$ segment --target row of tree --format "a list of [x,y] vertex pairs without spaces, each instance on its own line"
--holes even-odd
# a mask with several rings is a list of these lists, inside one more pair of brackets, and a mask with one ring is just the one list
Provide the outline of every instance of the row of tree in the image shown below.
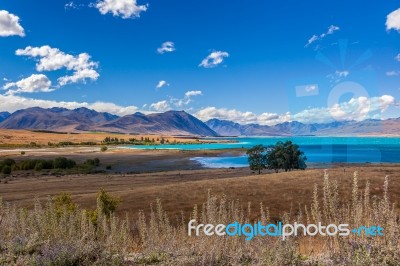
[[260,145],[255,146],[247,151],[249,165],[251,170],[256,171],[260,174],[263,169],[271,169],[278,173],[280,169],[287,171],[285,172],[290,171],[294,169],[306,169],[307,166],[305,162],[307,159],[303,152],[299,148],[299,146],[289,141],[284,142],[280,141],[276,143],[276,145],[267,147]]

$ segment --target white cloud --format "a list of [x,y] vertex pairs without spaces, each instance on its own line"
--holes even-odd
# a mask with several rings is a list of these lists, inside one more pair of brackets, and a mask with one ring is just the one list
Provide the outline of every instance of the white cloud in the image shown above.
[[242,112],[235,109],[231,109],[211,107],[207,107],[195,113],[195,116],[201,120],[206,121],[215,118],[223,120],[233,121],[240,124],[253,124],[268,125],[272,125],[288,121],[290,120],[290,114],[279,115],[275,113],[264,113],[260,115],[255,114],[252,112]]
[[352,98],[347,102],[337,103],[332,106],[323,108],[313,108],[304,110],[292,116],[292,120],[304,123],[325,123],[337,121],[348,121],[352,120],[359,121],[372,118],[375,119],[380,119],[383,113],[388,107],[396,104],[394,97],[389,95],[384,95],[380,97],[373,97],[369,98],[365,97]]
[[400,71],[389,71],[385,73],[387,74],[385,75],[390,76],[399,76],[400,75]]
[[202,91],[196,90],[198,91],[187,91],[182,99],[178,99],[172,98],[170,99],[170,103],[174,105],[175,107],[180,108],[191,103],[192,101],[192,97],[199,96],[203,95],[202,94]]
[[289,121],[298,121],[306,124],[315,123],[327,123],[337,121],[345,121],[354,120],[359,121],[370,118],[377,119],[382,118],[382,114],[388,107],[396,105],[395,97],[388,95],[384,95],[380,97],[373,97],[369,98],[365,97],[353,98],[346,102],[336,104],[330,107],[312,108],[307,109],[293,115],[289,113],[280,114],[272,113],[265,113],[258,115],[252,112],[242,112],[234,109],[230,109],[211,107],[207,107],[199,111],[194,115],[204,121],[214,118],[233,121],[242,124],[252,124],[269,125],[269,126]]
[[166,86],[170,86],[169,85],[165,80],[160,80],[157,85],[156,88],[159,89]]
[[[4,90],[8,90],[7,94],[29,93],[44,92],[50,92],[55,90],[51,88],[51,81],[45,75],[41,74],[34,74],[30,76],[30,77],[22,79],[16,82],[14,82],[6,83],[3,87]],[[11,89],[16,88],[13,90]]]
[[331,35],[335,33],[335,32],[340,30],[340,28],[339,27],[334,25],[330,25],[325,33],[323,33],[319,35],[314,35],[310,38],[305,46],[306,47],[310,46],[313,43],[317,41],[321,40],[327,36],[327,35]]
[[171,97],[167,100],[163,100],[155,103],[150,104],[149,108],[152,110],[159,112],[166,111],[175,108],[180,108],[185,107],[191,103],[192,102],[193,102],[192,98],[197,96],[201,96],[202,95],[202,91],[196,90],[197,91],[191,90],[193,91],[187,91],[183,97],[184,98],[177,98]]
[[78,9],[84,6],[83,4],[78,4],[73,1],[71,1],[67,3],[64,6],[65,10],[76,9]]
[[16,50],[16,55],[21,56],[29,56],[35,58],[39,57],[40,58],[37,63],[36,66],[37,71],[53,71],[65,68],[70,71],[73,71],[72,75],[60,77],[58,80],[59,85],[62,86],[66,85],[70,83],[84,82],[88,79],[95,81],[99,78],[99,73],[95,70],[98,66],[98,63],[91,61],[91,56],[86,53],[82,53],[77,56],[65,53],[56,48],[53,48],[47,45],[39,47],[33,47],[29,46],[24,49],[20,49]]
[[67,3],[64,5],[65,10],[66,9],[75,9],[77,7],[75,3],[72,1]]
[[386,30],[388,30],[388,31],[392,29],[399,31],[400,31],[400,8],[396,10],[387,15],[386,24]]
[[19,21],[19,17],[13,14],[12,14],[5,10],[0,10],[0,36],[2,37],[15,36],[15,35],[23,37],[25,36],[25,32],[23,28],[20,24]]
[[161,101],[160,101],[156,103],[152,103],[150,106],[150,108],[158,112],[163,112],[168,110],[172,108],[170,107],[169,103],[165,100]]
[[207,68],[211,68],[215,67],[223,62],[224,58],[229,57],[229,55],[227,52],[221,51],[214,51],[204,59],[202,61],[199,65],[201,67]]
[[190,98],[190,97],[202,95],[202,91],[196,90],[198,91],[187,91],[185,94],[186,97]]
[[114,17],[115,16],[119,16],[123,18],[124,19],[132,18],[136,18],[140,17],[140,13],[143,12],[147,11],[148,7],[148,4],[144,5],[138,5],[136,0],[100,0],[94,5],[100,12],[100,13],[104,15],[108,13],[112,13]]
[[394,59],[395,59],[395,60],[400,62],[400,54],[397,54]]
[[169,41],[165,42],[161,45],[161,47],[157,49],[157,51],[160,55],[161,54],[168,52],[172,52],[175,51],[175,46],[173,42]]
[[106,112],[117,115],[121,116],[135,113],[139,109],[135,106],[120,106],[113,103],[101,102],[90,103],[84,102],[73,102],[57,101],[37,99],[28,98],[14,95],[0,95],[0,100],[1,104],[0,109],[3,111],[14,112],[18,110],[32,107],[51,108],[56,107],[60,107],[70,109],[74,109],[84,107],[95,110],[99,112]]

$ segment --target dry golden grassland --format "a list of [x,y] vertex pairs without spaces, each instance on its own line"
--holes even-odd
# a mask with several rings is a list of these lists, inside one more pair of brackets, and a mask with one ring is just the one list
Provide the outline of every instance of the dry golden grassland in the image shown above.
[[[49,195],[53,196],[67,191],[77,203],[84,207],[94,207],[94,197],[101,187],[123,200],[117,211],[122,217],[127,213],[132,217],[137,217],[140,210],[149,210],[150,206],[156,199],[160,199],[166,212],[172,217],[180,216],[182,210],[187,216],[195,204],[200,204],[206,200],[208,191],[218,196],[226,195],[228,199],[239,200],[243,203],[251,202],[254,206],[252,217],[258,214],[258,204],[262,203],[269,208],[271,217],[277,220],[283,212],[296,211],[304,205],[310,205],[312,192],[315,184],[322,185],[324,173],[322,169],[313,169],[302,171],[271,173],[259,175],[252,174],[248,169],[206,169],[202,170],[191,170],[160,172],[139,174],[106,174],[55,176],[41,176],[34,172],[31,176],[11,178],[4,184],[4,178],[0,185],[0,194],[4,201],[16,203],[20,206],[32,207],[32,199],[36,197],[45,201]],[[355,166],[335,167],[327,170],[332,180],[337,180],[340,189],[340,201],[344,203],[349,202],[351,198],[351,188],[353,172],[358,170],[360,178],[360,184],[364,184],[369,181],[372,196],[382,194],[382,184],[387,174],[391,181],[391,190],[392,200],[398,204],[400,200],[400,165],[357,165]]]
[[[37,192],[43,195],[53,190],[70,190],[74,197],[54,197],[40,203],[35,200],[33,208],[26,209],[0,202],[1,262],[6,265],[307,265],[400,265],[399,211],[395,206],[399,198],[398,166],[364,167],[336,168],[327,171],[317,170],[299,171],[288,173],[242,176],[220,170],[205,172],[193,171],[177,178],[179,173],[163,175],[151,174],[120,177],[106,181],[97,176],[58,178],[43,180],[32,178],[24,180],[12,180],[6,184],[1,184],[1,194],[10,201],[14,190],[14,203],[32,205],[26,201]],[[280,237],[256,237],[250,241],[245,241],[245,237],[209,236],[190,237],[187,233],[187,221],[194,219],[200,223],[225,224],[236,221],[242,224],[260,221],[264,224],[277,222],[313,224],[349,223],[351,227],[378,225],[384,228],[384,237],[348,236],[291,237],[283,241]],[[126,203],[140,208],[158,198],[151,209],[146,209],[133,219],[113,216],[110,212],[114,205],[116,195]],[[100,186],[106,187],[111,193],[112,197],[103,193],[97,194],[97,204],[93,204],[96,196],[95,189]],[[185,209],[186,205],[194,204],[183,215],[176,215],[177,209]],[[122,205],[122,210],[136,212],[135,208]],[[83,205],[90,203],[91,207],[76,206],[74,200]],[[128,184],[135,185],[138,189],[130,189]],[[359,174],[352,174],[352,170],[360,170]],[[210,188],[215,192],[204,192]],[[25,203],[21,196],[27,197]],[[253,205],[247,202],[253,200]]]
[[118,134],[97,132],[89,133],[73,133],[68,134],[60,133],[51,133],[37,132],[26,130],[22,130],[0,129],[0,144],[17,145],[28,145],[32,142],[34,142],[38,145],[47,145],[50,141],[51,143],[70,142],[74,143],[91,142],[95,142],[99,144],[107,137],[116,138],[120,139],[123,138],[127,140],[131,138],[141,139],[141,137],[145,138],[147,137],[151,139],[159,139],[163,138],[171,143],[175,141],[178,142],[186,142],[195,141],[195,139],[190,139],[175,137],[156,135],[140,135]]

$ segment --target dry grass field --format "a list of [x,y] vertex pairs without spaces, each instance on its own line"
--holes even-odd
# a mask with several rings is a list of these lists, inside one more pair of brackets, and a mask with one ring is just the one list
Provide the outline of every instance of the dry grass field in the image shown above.
[[[198,163],[189,159],[199,156],[212,156],[242,154],[244,150],[220,151],[135,150],[111,147],[105,152],[101,152],[98,146],[83,147],[75,146],[0,150],[0,159],[13,158],[17,163],[29,159],[52,159],[63,156],[82,164],[88,159],[98,158],[101,164],[95,169],[103,172],[88,174],[51,170],[15,170],[8,176],[0,176],[0,233],[6,236],[0,243],[3,248],[0,259],[6,265],[222,265],[400,265],[399,243],[400,164],[348,164],[327,166],[326,175],[323,168],[314,168],[289,172],[274,173],[267,171],[260,175],[252,173],[248,168],[226,169],[205,169]],[[240,237],[204,237],[194,238],[187,235],[187,222],[194,217],[198,217],[202,223],[229,223],[236,220],[242,223],[259,220],[265,222],[322,222],[326,224],[340,221],[358,226],[379,224],[385,228],[386,237],[370,239],[366,237],[330,238],[295,237],[284,241],[274,237],[256,238],[249,242]],[[116,210],[116,216],[108,216],[99,200],[99,192],[103,188],[110,196],[121,200]],[[70,193],[72,201],[65,197],[63,205],[57,205],[63,192]],[[386,175],[389,181],[387,195],[384,183]],[[318,197],[314,197],[314,186],[318,185]],[[113,169],[107,170],[106,165],[111,165]],[[358,177],[354,179],[354,172],[358,172]]]
[[92,142],[101,143],[105,137],[118,138],[125,138],[125,140],[132,138],[140,139],[141,137],[145,138],[147,137],[151,139],[153,138],[157,139],[162,137],[166,140],[179,142],[183,142],[194,141],[194,139],[155,135],[135,135],[123,134],[103,133],[99,132],[87,133],[51,133],[37,132],[26,130],[18,130],[0,129],[0,144],[17,145],[29,145],[32,141],[39,145],[47,145],[49,141],[53,143],[66,142],[80,143],[83,142]]
[[[202,170],[189,170],[134,174],[103,174],[59,176],[41,176],[33,172],[31,176],[11,178],[6,184],[3,180],[0,184],[0,196],[6,201],[15,203],[19,206],[32,207],[35,197],[45,202],[48,196],[54,196],[62,192],[70,193],[72,197],[82,208],[94,208],[96,193],[102,188],[120,198],[122,202],[118,209],[118,214],[123,215],[127,214],[136,219],[140,210],[149,211],[150,205],[155,203],[156,199],[160,199],[164,208],[171,217],[181,216],[181,210],[188,216],[194,205],[206,202],[208,191],[217,196],[226,195],[229,200],[239,200],[247,206],[246,202],[251,202],[255,217],[259,212],[260,202],[270,210],[271,218],[278,219],[283,212],[291,212],[295,214],[298,209],[311,204],[314,183],[322,186],[324,171],[320,169],[277,173],[268,173],[260,175],[253,174],[247,169],[206,169]],[[355,171],[359,171],[359,178],[360,192],[364,189],[367,179],[370,183],[371,195],[382,195],[382,186],[385,176],[389,176],[391,200],[398,204],[400,200],[400,165],[355,165],[353,166],[337,166],[327,170],[332,181],[337,179],[340,190],[340,202],[345,203],[350,202],[352,178]]]

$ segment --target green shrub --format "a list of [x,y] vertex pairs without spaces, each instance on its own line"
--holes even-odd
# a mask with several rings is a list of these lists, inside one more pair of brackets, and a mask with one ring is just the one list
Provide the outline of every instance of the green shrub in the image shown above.
[[117,207],[121,201],[120,199],[112,196],[103,189],[102,189],[98,192],[97,197],[97,203],[98,207],[102,212],[103,214],[108,216],[115,211]]
[[70,169],[76,166],[76,162],[72,160],[68,159],[64,157],[57,157],[59,158],[55,158],[53,162],[53,167],[56,169]]
[[37,171],[41,171],[44,167],[43,168],[43,163],[41,162],[37,162],[35,165],[35,166],[34,170]]
[[107,170],[111,170],[112,168],[112,166],[111,165],[107,165],[106,168]]
[[5,165],[2,169],[2,173],[6,175],[7,175],[11,174],[11,170],[12,171],[10,166],[9,165]]
[[100,150],[102,151],[100,152],[104,152],[108,150],[107,146],[102,146]]
[[94,166],[95,166],[95,161],[92,159],[87,159],[84,163],[85,165]]
[[10,166],[14,165],[15,164],[15,160],[11,159],[12,158],[8,158],[4,160],[4,164]]
[[60,217],[65,211],[71,213],[77,210],[78,207],[77,206],[73,201],[70,194],[66,193],[62,192],[64,193],[59,194],[54,200],[55,207],[57,212]]
[[21,155],[25,155],[27,153],[25,151],[21,151]]

